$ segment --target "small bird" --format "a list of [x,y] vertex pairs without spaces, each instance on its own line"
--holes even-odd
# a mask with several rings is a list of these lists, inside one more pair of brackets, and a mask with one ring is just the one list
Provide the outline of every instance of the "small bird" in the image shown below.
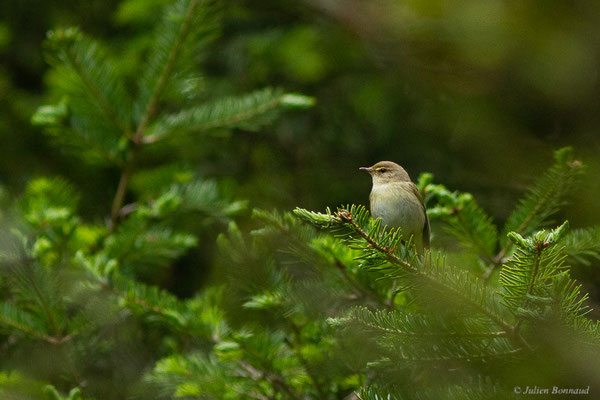
[[401,229],[403,237],[407,239],[412,235],[418,252],[422,253],[424,248],[429,248],[430,232],[429,220],[423,200],[416,186],[411,180],[407,172],[399,165],[390,161],[381,161],[370,167],[361,167],[360,170],[368,172],[371,176],[373,184],[370,196],[370,208],[373,219],[381,218],[384,225]]

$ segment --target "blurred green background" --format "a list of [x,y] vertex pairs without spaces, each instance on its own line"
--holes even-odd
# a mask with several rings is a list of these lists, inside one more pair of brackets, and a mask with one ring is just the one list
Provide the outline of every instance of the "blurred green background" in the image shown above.
[[[193,165],[201,176],[218,177],[232,196],[249,201],[250,207],[291,209],[297,206],[318,210],[347,203],[367,204],[371,180],[357,169],[383,159],[400,162],[414,179],[424,170],[435,174],[436,180],[451,188],[470,192],[498,223],[505,219],[527,186],[552,163],[552,150],[567,145],[574,146],[576,155],[588,166],[585,182],[571,207],[556,220],[568,217],[574,227],[600,224],[600,3],[574,0],[517,2],[469,0],[376,0],[235,0],[222,3],[223,30],[211,47],[205,74],[199,81],[206,96],[219,96],[272,85],[314,96],[318,103],[310,110],[288,114],[262,133],[237,131],[195,141],[177,151],[185,165]],[[40,130],[30,124],[30,117],[39,105],[60,100],[48,87],[53,78],[41,52],[46,30],[72,24],[105,43],[110,52],[124,61],[125,74],[133,76],[148,48],[150,32],[167,0],[76,0],[72,1],[3,0],[0,5],[0,181],[5,192],[18,195],[31,177],[61,175],[77,185],[83,193],[82,214],[91,219],[105,218],[119,179],[119,171],[83,165],[54,146]],[[206,239],[205,252],[194,257],[195,271],[208,271],[213,262],[213,237]],[[591,284],[586,288],[597,300],[600,275],[592,267],[574,273]],[[173,287],[185,281],[174,278]]]

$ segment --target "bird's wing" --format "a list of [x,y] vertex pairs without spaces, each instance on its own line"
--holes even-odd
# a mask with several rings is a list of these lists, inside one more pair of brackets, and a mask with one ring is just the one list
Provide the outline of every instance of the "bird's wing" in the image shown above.
[[424,202],[420,193],[418,189],[413,182],[410,186],[413,193],[419,201],[422,207],[425,218],[425,223],[423,229],[423,246],[428,249],[430,245],[430,228],[429,221]]

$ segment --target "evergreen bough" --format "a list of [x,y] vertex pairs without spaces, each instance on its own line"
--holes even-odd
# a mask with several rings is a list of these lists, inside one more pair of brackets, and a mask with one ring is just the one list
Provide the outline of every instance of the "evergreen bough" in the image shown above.
[[[170,271],[180,258],[199,245],[200,238],[210,238],[209,229],[227,222],[246,208],[246,203],[228,198],[215,180],[192,171],[194,167],[180,161],[174,149],[192,141],[211,140],[214,133],[232,130],[257,131],[276,120],[283,110],[309,108],[314,99],[277,88],[262,88],[249,93],[212,98],[195,86],[207,51],[219,31],[219,4],[211,0],[177,0],[167,7],[155,30],[145,61],[139,65],[140,76],[125,75],[124,63],[105,46],[72,26],[49,31],[45,45],[47,59],[51,67],[51,90],[57,103],[39,107],[31,122],[41,127],[60,150],[96,171],[118,171],[120,177],[106,214],[91,222],[79,216],[79,191],[61,177],[32,179],[22,197],[2,218],[0,237],[0,283],[3,289],[0,301],[0,329],[4,351],[27,358],[40,353],[57,356],[52,367],[37,371],[41,382],[29,385],[39,388],[30,395],[21,390],[20,395],[46,399],[117,398],[134,395],[133,385],[147,366],[113,361],[121,356],[118,349],[139,346],[135,338],[146,337],[146,346],[156,352],[148,361],[166,354],[163,347],[172,340],[173,357],[196,345],[205,350],[229,330],[206,288],[202,296],[182,300],[156,284],[162,271]],[[10,371],[0,387],[0,397],[11,396],[21,376]],[[112,375],[130,377],[124,385],[113,385],[108,393],[102,382]],[[152,330],[173,332],[155,337]]]
[[[149,155],[158,150],[164,154],[193,137],[207,139],[211,133],[232,129],[256,131],[275,120],[283,109],[309,107],[313,99],[269,87],[247,94],[200,101],[197,96],[186,97],[181,89],[193,85],[202,54],[219,29],[218,9],[212,1],[178,0],[166,10],[139,79],[122,76],[119,64],[104,47],[75,28],[58,29],[48,34],[47,47],[58,103],[40,107],[32,119],[55,140],[60,149],[98,168],[115,168],[120,176],[105,224],[79,216],[79,191],[61,178],[35,178],[10,212],[3,213],[0,234],[0,327],[4,352],[13,355],[55,354],[54,368],[26,374],[13,370],[0,372],[0,394],[6,398],[59,399],[109,398],[288,399],[505,399],[513,396],[513,386],[566,384],[581,387],[597,384],[600,374],[595,356],[600,344],[600,324],[587,316],[586,294],[570,276],[567,263],[593,263],[600,255],[599,226],[569,230],[568,222],[559,224],[552,220],[576,185],[583,168],[568,148],[556,151],[555,163],[533,186],[502,227],[497,226],[470,194],[450,191],[425,173],[417,180],[431,217],[464,247],[461,257],[435,247],[421,256],[401,233],[372,220],[364,206],[348,205],[322,214],[298,208],[292,213],[253,211],[261,227],[246,237],[232,220],[246,205],[223,196],[217,181],[181,168],[171,156],[148,166]],[[222,282],[183,300],[152,280],[197,246],[207,228],[223,222],[229,223],[228,233],[218,236]],[[143,364],[128,355],[143,347]],[[106,379],[121,381],[106,392]],[[569,365],[569,371],[555,370],[555,364]]]

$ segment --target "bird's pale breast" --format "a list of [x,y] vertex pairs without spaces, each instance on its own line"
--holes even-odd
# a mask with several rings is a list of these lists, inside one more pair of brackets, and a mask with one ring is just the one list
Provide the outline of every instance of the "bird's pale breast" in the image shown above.
[[411,182],[396,182],[373,186],[370,196],[371,209],[371,213],[374,219],[381,218],[385,225],[402,228],[403,236],[414,235],[416,239],[422,238],[425,216],[423,207],[410,188]]

